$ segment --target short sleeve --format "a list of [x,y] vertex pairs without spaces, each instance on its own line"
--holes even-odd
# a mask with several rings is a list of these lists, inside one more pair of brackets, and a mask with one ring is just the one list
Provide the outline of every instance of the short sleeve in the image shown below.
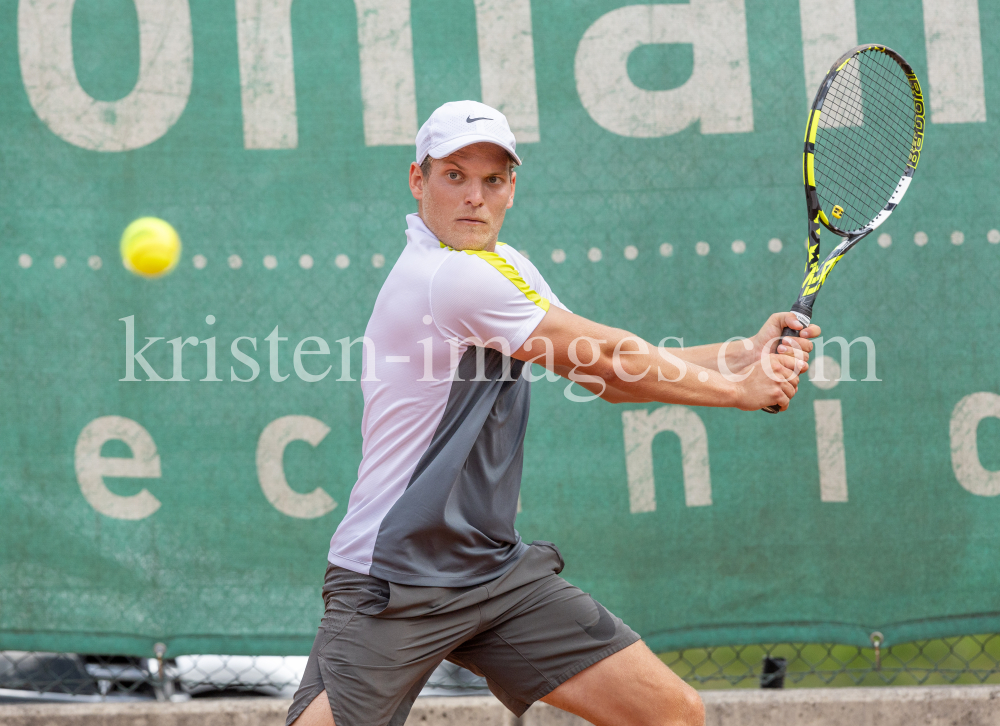
[[446,337],[472,341],[476,344],[508,352],[518,349],[539,324],[549,308],[549,301],[530,286],[515,267],[499,254],[483,251],[473,252],[450,250],[448,259],[439,267],[432,280],[430,290],[430,306],[434,322]]
[[550,304],[558,307],[568,312],[572,312],[555,294],[554,292],[550,292],[549,295]]
[[550,305],[554,305],[568,312],[572,312],[558,297],[532,262],[522,253],[515,250],[508,245],[503,246],[509,256],[517,261],[515,265],[528,285],[543,297],[549,300]]

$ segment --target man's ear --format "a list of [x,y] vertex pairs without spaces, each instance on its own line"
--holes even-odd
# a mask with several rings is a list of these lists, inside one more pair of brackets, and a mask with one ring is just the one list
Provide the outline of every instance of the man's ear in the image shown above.
[[516,183],[516,172],[511,172],[511,192],[506,206],[506,210],[512,208],[514,199]]
[[409,186],[413,197],[419,202],[423,196],[423,184],[424,180],[421,167],[415,162],[411,162],[409,173]]

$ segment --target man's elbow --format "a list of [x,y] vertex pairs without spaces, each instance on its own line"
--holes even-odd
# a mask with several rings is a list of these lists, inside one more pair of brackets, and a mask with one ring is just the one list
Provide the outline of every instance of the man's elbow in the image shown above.
[[616,389],[606,387],[603,393],[599,396],[602,400],[611,404],[618,404],[628,402],[631,400],[626,396]]

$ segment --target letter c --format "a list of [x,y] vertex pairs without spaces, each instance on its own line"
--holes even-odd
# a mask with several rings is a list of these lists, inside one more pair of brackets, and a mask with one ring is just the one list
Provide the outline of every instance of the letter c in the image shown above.
[[338,505],[323,489],[318,487],[308,494],[300,494],[290,487],[284,472],[283,459],[285,449],[291,441],[303,440],[315,447],[324,439],[330,429],[322,421],[309,416],[291,415],[276,419],[266,426],[259,438],[256,453],[256,464],[260,486],[267,500],[279,511],[289,516],[302,519],[312,519],[320,517],[333,510]]

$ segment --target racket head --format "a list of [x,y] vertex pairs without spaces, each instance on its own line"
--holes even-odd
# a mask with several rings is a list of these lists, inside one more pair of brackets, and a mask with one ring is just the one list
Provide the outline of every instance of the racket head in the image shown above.
[[865,236],[883,223],[903,198],[919,162],[924,136],[924,101],[920,84],[910,65],[895,51],[883,45],[867,44],[852,48],[834,63],[820,87],[811,108],[807,125],[803,161],[803,174],[810,222],[816,219],[835,234],[850,238]]

